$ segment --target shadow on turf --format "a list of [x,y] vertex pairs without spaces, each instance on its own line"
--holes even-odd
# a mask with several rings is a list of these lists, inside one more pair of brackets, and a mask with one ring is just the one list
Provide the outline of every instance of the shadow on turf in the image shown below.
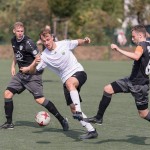
[[123,142],[139,145],[145,145],[149,146],[150,144],[146,144],[145,142],[147,138],[148,140],[150,137],[143,137],[132,135],[128,135],[127,137],[129,138],[125,139],[112,139],[102,140],[98,142],[96,142],[96,144],[100,144],[112,142]]
[[25,126],[35,128],[40,129],[42,130],[38,131],[40,130],[32,132],[35,133],[39,134],[45,132],[61,132],[66,135],[66,136],[71,138],[75,140],[76,141],[81,141],[79,138],[80,135],[86,133],[82,130],[76,130],[78,129],[73,130],[68,129],[70,130],[68,131],[63,131],[63,129],[53,128],[50,127],[50,129],[48,126],[44,127],[42,127],[38,125],[34,122],[26,121],[16,121],[15,123],[15,127],[20,126]]

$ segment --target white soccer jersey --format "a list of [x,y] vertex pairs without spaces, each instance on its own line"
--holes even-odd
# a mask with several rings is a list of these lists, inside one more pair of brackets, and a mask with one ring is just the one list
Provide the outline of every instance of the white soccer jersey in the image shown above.
[[84,69],[80,63],[78,62],[76,58],[72,52],[72,50],[78,46],[78,41],[76,40],[65,40],[61,41],[55,42],[56,44],[56,48],[54,50],[50,51],[46,48],[42,53],[41,57],[41,61],[37,66],[36,68],[38,71],[44,69],[46,67],[47,67],[51,70],[55,72],[61,79],[64,84],[65,82],[65,81],[75,73],[78,71],[83,71]]

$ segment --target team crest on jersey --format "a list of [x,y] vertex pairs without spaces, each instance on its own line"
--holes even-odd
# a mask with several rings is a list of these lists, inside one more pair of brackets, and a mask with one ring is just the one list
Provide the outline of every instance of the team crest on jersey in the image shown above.
[[23,46],[21,44],[19,47],[20,52],[22,49],[23,51]]
[[65,55],[65,53],[66,52],[62,51],[62,55]]
[[33,53],[35,56],[37,54],[37,50],[34,50]]
[[[150,53],[150,46],[147,46],[148,52],[149,53]],[[150,55],[150,54],[149,54],[149,55]]]

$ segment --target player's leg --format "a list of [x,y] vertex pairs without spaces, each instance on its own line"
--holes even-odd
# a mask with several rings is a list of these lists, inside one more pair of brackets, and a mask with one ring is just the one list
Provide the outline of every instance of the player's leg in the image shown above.
[[138,111],[140,117],[148,121],[150,121],[150,111],[148,109],[148,104],[149,98],[148,100],[149,90],[149,85],[133,85],[135,86],[131,87],[131,93],[135,99],[135,101]]
[[111,83],[111,84],[106,85],[104,88],[103,95],[101,101],[100,101],[97,113],[94,117],[88,118],[83,119],[84,121],[97,124],[100,125],[102,124],[103,120],[103,116],[106,110],[110,103],[112,96],[112,94],[119,93],[123,92],[123,91],[125,92],[127,88],[127,86],[124,80],[125,79],[123,79],[116,81]]
[[39,98],[35,98],[36,102],[44,107],[57,118],[63,128],[64,131],[68,131],[69,129],[68,121],[66,117],[65,119],[60,113],[55,106],[50,100],[46,99],[44,98],[46,97],[43,97]]
[[64,85],[64,93],[66,100],[68,106],[69,104],[72,114],[73,112],[73,118],[79,120],[79,122],[80,122],[82,126],[86,128],[88,132],[85,134],[80,136],[81,139],[86,139],[95,138],[99,135],[98,134],[96,130],[91,124],[81,120],[87,116],[82,112],[82,111],[80,103],[81,99],[81,97],[79,93],[81,87],[85,82],[87,78],[86,74],[83,72],[79,72],[75,74],[70,78],[69,78],[65,84]]
[[18,75],[17,73],[17,75],[13,77],[4,93],[4,107],[5,111],[6,121],[3,125],[0,126],[1,129],[13,129],[14,127],[13,123],[12,122],[13,118],[12,120],[14,106],[13,103],[13,99],[12,99],[15,94],[18,93],[18,94],[22,92],[25,89],[21,83],[21,81]]
[[147,100],[147,104],[139,105],[138,103],[137,107],[138,111],[140,117],[150,122],[150,112],[148,108],[148,102]]
[[40,77],[40,76],[35,75],[31,78],[34,79],[28,83],[26,83],[26,89],[30,91],[34,97],[34,98],[38,104],[42,105],[44,107],[51,113],[56,117],[62,126],[64,131],[67,131],[69,129],[69,125],[68,124],[67,119],[64,118],[57,109],[55,105],[52,103],[53,102],[47,99],[43,96],[43,88],[42,81]]
[[[98,134],[96,130],[91,124],[84,121],[83,122],[83,118],[87,118],[87,117],[81,110],[82,120],[81,120],[79,116],[77,120],[80,122],[80,123],[82,126],[86,128],[87,132],[86,134],[80,136],[80,139],[88,139],[95,138],[99,135]],[[71,106],[70,107],[71,112],[74,114],[75,111],[76,113],[76,109],[75,106],[72,101],[71,99],[67,99],[69,100],[65,99],[67,100],[67,105]]]
[[86,82],[87,78],[87,76],[85,72],[83,71],[80,72],[77,72],[70,77],[64,84],[64,94],[66,99],[71,99],[71,100],[75,106],[75,111],[74,109],[73,115],[74,119],[82,119],[82,115],[81,111],[82,112],[80,103],[82,100],[80,94],[79,95],[80,89],[85,82]]

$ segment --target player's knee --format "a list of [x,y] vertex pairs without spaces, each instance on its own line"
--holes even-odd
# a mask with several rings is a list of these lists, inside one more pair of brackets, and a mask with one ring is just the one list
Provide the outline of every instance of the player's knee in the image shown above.
[[77,79],[76,79],[70,78],[72,79],[68,79],[66,82],[66,86],[69,91],[77,89],[75,88],[78,87],[79,83]]
[[104,87],[104,91],[109,94],[113,94],[114,92],[111,85],[109,85],[111,84],[107,85]]
[[144,119],[147,115],[148,114],[148,110],[146,109],[147,110],[142,110],[138,111],[140,117]]
[[4,94],[4,98],[9,99],[13,97],[13,93],[8,90],[5,90]]
[[40,98],[35,99],[36,102],[41,105],[44,103],[45,99],[44,97]]

